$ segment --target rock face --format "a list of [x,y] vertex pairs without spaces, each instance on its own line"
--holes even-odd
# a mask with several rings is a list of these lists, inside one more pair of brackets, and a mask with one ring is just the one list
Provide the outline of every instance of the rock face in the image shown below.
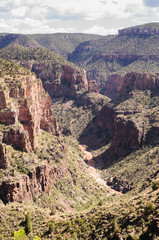
[[[20,67],[14,66],[13,63],[8,62],[6,67],[6,62],[1,61],[1,65],[5,71],[2,73],[8,76],[0,79],[0,124],[0,168],[5,170],[8,166],[10,162],[15,160],[9,153],[7,155],[8,145],[14,147],[14,154],[18,154],[15,150],[29,152],[35,148],[35,136],[41,134],[41,129],[58,136],[60,134],[56,120],[52,115],[51,104],[51,99],[44,89],[41,80],[37,80],[36,76],[32,74]],[[17,173],[13,176],[12,173],[8,179],[1,179],[0,184],[0,199],[5,203],[16,201],[24,201],[31,200],[43,192],[49,195],[50,188],[55,182],[57,178],[62,178],[65,174],[67,170],[66,163],[66,147],[60,135],[58,141],[60,156],[57,156],[63,160],[58,164],[54,165],[49,162],[54,160],[46,157],[44,162],[36,153],[33,153],[37,159],[33,164],[27,174],[24,174],[24,171],[19,170],[18,166],[15,161],[15,168],[10,164],[11,170]],[[10,67],[16,76],[13,76],[6,71]],[[31,156],[25,153],[27,157]],[[36,166],[35,162],[39,162]],[[28,166],[30,166],[30,161]]]
[[105,84],[105,87],[103,88],[104,94],[105,95],[113,99],[114,98],[115,98],[120,95],[120,91],[123,83],[123,79],[120,75],[116,74],[112,74],[114,75],[110,75],[108,78],[108,79]]
[[159,32],[159,27],[141,27],[143,28],[139,27],[131,27],[133,28],[128,28],[119,30],[118,33],[120,35],[155,35],[157,34],[158,36]]
[[115,120],[115,124],[114,135],[112,139],[111,145],[109,150],[113,153],[120,155],[120,150],[129,151],[130,149],[134,149],[141,146],[142,144],[143,134],[142,130],[138,129],[137,125],[135,125],[135,123],[131,121],[125,121],[121,118],[119,118]]
[[123,83],[121,90],[121,95],[124,95],[132,90],[139,90],[154,89],[159,87],[159,74],[143,73],[142,73],[130,72],[132,73],[128,73],[124,76]]
[[29,151],[30,149],[34,149],[34,137],[36,134],[40,134],[40,129],[50,132],[54,134],[58,134],[58,128],[56,120],[52,115],[51,106],[51,98],[45,92],[42,85],[42,82],[34,76],[29,76],[24,74],[21,78],[19,85],[13,81],[5,80],[5,90],[1,89],[0,95],[1,99],[0,114],[0,123],[7,124],[14,124],[14,128],[5,133],[3,140],[5,143],[10,144],[19,149],[25,151]]
[[66,165],[65,161],[61,166],[60,170],[49,166],[49,164],[36,167],[34,171],[29,173],[28,175],[23,175],[18,178],[12,178],[11,182],[7,181],[3,181],[0,185],[0,198],[5,204],[11,202],[18,201],[18,202],[31,200],[35,197],[38,197],[39,194],[43,192],[48,195],[50,191],[50,187],[54,184],[56,180],[61,178],[65,176],[66,170]]
[[118,177],[112,177],[114,178],[110,178],[107,182],[107,185],[110,186],[115,190],[123,193],[123,194],[131,190],[132,189],[132,185],[131,187],[128,181],[124,181],[117,178]]
[[[151,144],[157,142],[159,138],[159,124],[158,105],[150,108],[149,103],[152,93],[149,91],[149,95],[143,95],[148,93],[143,90],[149,90],[155,91],[156,95],[159,87],[159,74],[144,73],[140,73],[132,72],[131,73],[127,73],[124,77],[116,76],[117,81],[122,82],[122,87],[119,86],[120,98],[112,103],[108,103],[108,105],[103,107],[99,114],[96,117],[96,123],[103,131],[108,130],[111,138],[111,144],[109,148],[109,153],[114,154],[117,156],[121,156],[121,153],[125,154],[136,148],[140,148],[144,144]],[[136,95],[136,90],[142,90],[137,92],[142,94]],[[145,97],[145,102],[141,99]],[[122,102],[127,101],[126,104]],[[141,103],[139,101],[140,99]]]
[[[22,65],[26,67],[33,72],[35,72],[38,78],[39,76],[42,80],[44,89],[48,92],[51,98],[65,96],[69,97],[74,98],[77,96],[78,92],[84,92],[88,90],[88,83],[85,70],[74,66],[67,65],[63,66],[61,70],[60,69],[54,70],[54,66],[51,65],[51,63],[37,63],[39,62],[31,63],[27,63],[21,62],[21,66]],[[46,69],[52,69],[52,71],[46,71]]]
[[88,92],[92,92],[99,93],[99,88],[97,82],[96,84],[96,80],[90,80],[88,84]]
[[15,146],[14,147],[14,148],[27,152],[29,152],[32,148],[31,143],[29,139],[29,135],[27,131],[24,131],[24,129],[22,125],[19,129],[17,129],[11,128],[8,132],[4,133],[3,140],[3,142],[9,145]]
[[145,61],[154,60],[159,60],[159,56],[157,55],[149,55],[145,54],[139,55],[128,54],[130,55],[124,54],[97,54],[92,57],[93,60],[104,59],[106,61],[111,61],[109,62],[118,61],[125,61],[129,62],[129,61],[131,62],[139,60]]

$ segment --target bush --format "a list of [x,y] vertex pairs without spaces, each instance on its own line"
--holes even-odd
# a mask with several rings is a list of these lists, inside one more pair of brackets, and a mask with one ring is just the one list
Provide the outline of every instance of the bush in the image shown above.
[[51,209],[50,215],[55,215],[56,213],[56,209]]
[[54,229],[55,225],[54,227],[54,223],[51,223],[49,226],[49,233],[53,233]]
[[159,189],[159,181],[154,181],[156,182],[152,182],[152,188],[154,192],[156,190]]
[[144,211],[145,209],[145,214],[148,215],[154,212],[156,208],[156,207],[153,203],[149,202],[145,205]]
[[14,235],[14,240],[25,240],[26,238],[26,234],[24,230],[23,229],[19,229],[21,230],[15,232]]

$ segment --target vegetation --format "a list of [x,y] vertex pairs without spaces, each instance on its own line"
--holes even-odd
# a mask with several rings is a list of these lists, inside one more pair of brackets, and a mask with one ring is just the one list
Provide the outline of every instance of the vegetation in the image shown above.
[[[0,239],[9,240],[27,239],[31,240],[40,239],[67,239],[113,240],[117,239],[130,240],[158,240],[159,198],[159,181],[158,177],[159,161],[159,139],[157,135],[148,144],[145,140],[146,135],[150,128],[159,126],[159,98],[158,89],[140,91],[135,90],[112,101],[106,97],[95,93],[85,93],[79,96],[74,100],[63,97],[59,99],[53,99],[53,114],[57,117],[64,135],[56,136],[41,130],[41,135],[35,136],[35,149],[28,153],[22,152],[6,144],[7,159],[8,163],[6,169],[0,169],[0,185],[3,182],[16,184],[18,178],[29,177],[36,172],[36,168],[46,165],[57,173],[48,195],[39,189],[38,194],[32,193],[33,197],[22,202],[11,202],[6,205],[0,200]],[[100,125],[99,113],[106,104],[115,110],[118,118],[125,122],[132,121],[140,132],[144,127],[143,142],[140,147],[128,151],[123,146],[124,152],[120,150],[118,154],[110,153],[109,149],[112,135],[108,131],[96,126],[97,119]],[[52,69],[61,68],[67,61],[42,48],[30,49],[17,45],[11,45],[0,51],[1,56],[18,61],[25,61],[30,64],[35,61],[52,63]],[[0,88],[8,94],[13,82],[17,88],[21,89],[21,77],[33,74],[22,67],[4,59],[0,59]],[[128,183],[131,187],[125,194],[112,190],[107,186],[101,185],[99,179],[94,180],[89,169],[95,170],[92,166],[90,168],[85,162],[87,157],[79,144],[85,144],[91,149],[95,166],[100,168],[96,170],[105,182],[114,177]],[[115,72],[128,71],[130,65],[123,62],[106,62],[100,59],[100,66],[99,70],[104,72],[105,66]],[[112,41],[110,51],[121,50],[117,46],[122,39],[118,36],[100,38],[98,49],[105,43],[105,52]],[[92,64],[93,68],[97,66],[91,55],[96,51],[96,40],[83,44],[84,48],[89,44],[90,56],[88,64]],[[18,129],[20,125],[8,125],[0,124],[0,137],[11,128]],[[134,66],[148,69],[148,65],[140,65],[141,62],[133,62]],[[14,107],[14,99],[10,100],[9,108],[2,110],[7,112]],[[130,48],[127,38],[122,38],[123,46]],[[152,71],[156,63],[147,62]],[[134,44],[138,42],[134,36]],[[82,61],[88,57],[83,55]],[[45,42],[45,36],[40,39]],[[44,180],[40,175],[42,184]],[[127,50],[121,48],[123,52]]]
[[61,56],[65,57],[67,60],[67,56],[74,51],[75,48],[82,42],[84,42],[89,40],[98,39],[102,37],[99,35],[88,34],[76,33],[70,34],[72,33],[56,33],[54,34],[39,34],[29,35],[29,38],[33,39],[37,42],[42,46],[51,51],[55,52]]
[[[89,76],[93,76],[93,79],[96,79],[100,87],[100,92],[104,94],[104,89],[105,87],[104,82],[107,81],[109,74],[117,74],[124,75],[128,72],[133,71],[140,72],[138,71],[144,72],[142,71],[158,72],[159,60],[151,57],[155,55],[158,56],[159,51],[158,47],[159,35],[114,35],[116,36],[110,35],[112,36],[107,36],[100,39],[88,41],[80,44],[73,53],[69,55],[68,60],[86,69]],[[148,59],[143,58],[143,59],[132,60],[128,58],[124,60],[108,60],[104,59],[103,55],[146,55]],[[136,26],[141,28],[148,27],[158,27],[158,23],[154,23],[150,24],[138,26]]]
[[79,138],[82,134],[87,126],[93,119],[98,111],[100,111],[103,105],[107,103],[110,99],[102,95],[94,93],[83,93],[85,94],[79,96],[76,100],[62,98],[61,100],[57,101],[52,105],[53,115],[56,116],[57,120],[58,120],[59,124],[63,130],[64,135],[71,135],[76,138]]

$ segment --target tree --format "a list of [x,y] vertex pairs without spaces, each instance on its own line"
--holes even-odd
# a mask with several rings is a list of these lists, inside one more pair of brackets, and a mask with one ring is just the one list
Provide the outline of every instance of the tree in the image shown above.
[[32,230],[32,225],[31,216],[30,212],[28,212],[25,219],[26,226],[25,229],[27,234],[31,232]]

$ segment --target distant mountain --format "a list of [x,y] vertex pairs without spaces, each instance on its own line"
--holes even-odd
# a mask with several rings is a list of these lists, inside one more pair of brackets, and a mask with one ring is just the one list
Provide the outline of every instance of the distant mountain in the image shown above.
[[1,49],[11,44],[18,44],[24,46],[25,46],[32,49],[35,48],[39,47],[40,45],[34,40],[25,35],[21,34],[1,34],[0,37],[0,49]]
[[158,71],[159,61],[159,47],[158,49],[159,35],[158,33],[159,29],[159,23],[153,23],[120,30],[118,35],[114,36],[108,36],[101,39],[92,41],[88,41],[79,45],[72,54],[69,55],[68,60],[73,62],[80,66],[85,68],[87,72],[87,76],[88,80],[96,80],[100,87],[100,92],[104,94],[108,87],[106,82],[111,74],[118,74],[123,75],[130,71],[150,71],[154,72]]
[[68,54],[72,53],[79,44],[86,41],[98,39],[102,37],[103,36],[91,34],[73,33],[56,33],[54,34],[40,34],[28,35],[29,37],[30,38],[34,40],[42,46],[49,50],[53,51],[66,58],[67,58]]

